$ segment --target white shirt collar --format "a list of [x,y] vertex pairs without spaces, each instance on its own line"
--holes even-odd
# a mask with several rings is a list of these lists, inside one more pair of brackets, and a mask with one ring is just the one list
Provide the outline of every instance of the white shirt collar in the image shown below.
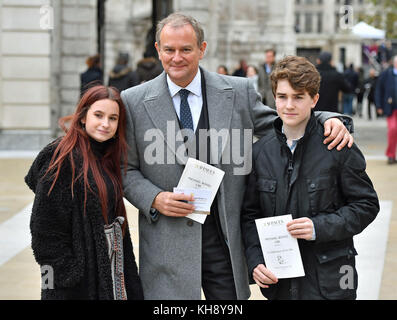
[[[192,93],[200,97],[202,93],[201,90],[201,73],[199,67],[197,72],[196,75],[189,85],[184,88],[188,90]],[[173,97],[184,87],[181,87],[175,84],[170,78],[167,73],[166,77],[167,81],[167,82],[171,97]]]

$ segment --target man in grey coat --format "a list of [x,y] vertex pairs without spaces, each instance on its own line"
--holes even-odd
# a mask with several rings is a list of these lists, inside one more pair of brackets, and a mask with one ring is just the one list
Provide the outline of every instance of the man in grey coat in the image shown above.
[[275,102],[271,86],[270,75],[276,63],[275,59],[276,53],[275,49],[267,49],[265,52],[265,63],[258,68],[259,72],[258,73],[259,78],[258,81],[259,92],[262,96],[262,102],[271,108],[276,109]]
[[[207,44],[204,40],[203,30],[194,18],[175,13],[159,22],[155,44],[165,72],[152,80],[122,92],[121,96],[127,108],[127,141],[130,146],[127,171],[124,181],[125,196],[139,211],[139,266],[145,299],[201,299],[201,287],[207,299],[247,299],[250,294],[247,266],[245,261],[240,226],[240,210],[246,185],[246,175],[250,172],[252,139],[253,134],[263,136],[277,115],[275,111],[261,103],[260,96],[246,78],[228,77],[207,71],[199,67],[199,61],[203,58]],[[212,164],[225,172],[224,177],[205,223],[201,224],[185,217],[194,211],[194,206],[186,202],[194,199],[190,196],[173,193],[173,188],[177,186],[187,159],[186,154]],[[339,150],[348,143],[352,145],[353,139],[339,119],[326,120],[325,127],[326,143],[332,141],[329,148],[337,146]],[[199,137],[203,131],[208,134],[205,138]],[[327,115],[322,114],[320,121],[327,119]],[[209,143],[202,149],[203,142]],[[217,143],[220,137],[223,143]]]

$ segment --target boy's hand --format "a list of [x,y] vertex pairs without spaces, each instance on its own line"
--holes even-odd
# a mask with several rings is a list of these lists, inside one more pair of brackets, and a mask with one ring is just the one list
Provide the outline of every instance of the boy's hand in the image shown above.
[[269,288],[268,284],[274,284],[278,282],[278,280],[276,276],[268,269],[262,264],[259,264],[253,271],[253,278],[259,287],[264,288]]
[[306,217],[301,218],[295,219],[287,223],[287,229],[289,233],[290,233],[292,237],[299,239],[311,240],[313,237],[313,231],[314,227],[313,223],[311,219]]
[[342,121],[336,118],[332,118],[325,121],[324,126],[324,135],[327,137],[324,141],[324,145],[330,143],[328,147],[328,151],[332,149],[338,145],[337,150],[339,151],[345,147],[347,143],[349,148],[351,148],[353,144],[354,140],[352,135],[348,132],[347,128],[343,125]]

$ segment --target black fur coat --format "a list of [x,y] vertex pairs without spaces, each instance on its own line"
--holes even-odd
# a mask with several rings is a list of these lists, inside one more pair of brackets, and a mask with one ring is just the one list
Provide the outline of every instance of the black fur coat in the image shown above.
[[[26,177],[25,181],[35,194],[30,225],[32,240],[32,247],[35,258],[39,265],[52,267],[54,279],[54,289],[42,289],[42,299],[90,299],[113,300],[113,291],[110,260],[107,251],[106,237],[104,233],[104,222],[97,190],[93,177],[89,172],[89,183],[95,194],[87,190],[86,215],[83,214],[84,202],[84,188],[82,179],[75,181],[73,198],[71,190],[71,167],[68,158],[64,161],[57,181],[51,193],[47,195],[52,182],[48,174],[43,180],[42,178],[48,166],[57,144],[56,142],[48,145],[41,151],[33,163]],[[124,256],[124,272],[127,296],[128,299],[143,299],[143,294],[129,231],[127,226],[123,242]],[[76,175],[81,171],[81,165],[76,159]]]

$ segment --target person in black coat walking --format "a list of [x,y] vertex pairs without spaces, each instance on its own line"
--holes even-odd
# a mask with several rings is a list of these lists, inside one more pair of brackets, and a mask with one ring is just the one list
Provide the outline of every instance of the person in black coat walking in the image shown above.
[[368,97],[367,95],[368,103],[368,110],[367,108],[368,114],[368,119],[371,120],[372,118],[372,114],[371,110],[375,108],[375,117],[377,118],[378,116],[375,105],[375,94],[376,84],[378,77],[375,69],[371,68],[369,71],[369,76],[364,82],[364,87],[367,92],[368,90]]
[[358,74],[354,69],[354,65],[350,64],[349,68],[346,69],[343,75],[345,80],[349,83],[350,88],[350,92],[346,93],[343,93],[342,100],[342,105],[343,113],[349,115],[353,115],[353,104],[354,94],[358,85],[359,78]]
[[89,89],[90,87],[103,84],[103,72],[101,68],[100,54],[96,54],[96,55],[88,57],[86,61],[87,69],[86,71],[80,74],[80,97],[82,97],[85,91]]
[[386,155],[388,159],[387,164],[397,164],[397,93],[397,55],[395,55],[393,59],[393,65],[392,65],[381,73],[377,81],[375,93],[375,102],[378,114],[387,116],[387,125],[388,129],[387,136],[387,144]]
[[116,87],[120,92],[134,86],[140,84],[139,76],[137,72],[132,70],[128,65],[129,57],[128,53],[120,53],[117,60],[116,64],[112,71],[110,72],[109,77],[108,85],[111,86]]
[[[370,179],[365,171],[365,158],[354,143],[351,149],[346,148],[341,151],[329,150],[321,143],[322,135],[322,127],[316,120],[312,110],[317,103],[320,77],[314,66],[304,58],[291,56],[285,58],[278,63],[271,75],[272,88],[276,98],[276,105],[279,116],[274,122],[274,130],[254,144],[252,171],[248,178],[248,183],[242,208],[241,219],[242,232],[250,277],[261,287],[262,294],[269,299],[355,299],[358,279],[355,267],[355,257],[357,253],[354,247],[353,236],[363,231],[375,218],[379,210],[379,201]],[[266,266],[255,222],[259,218],[278,216],[291,214],[293,219],[285,225],[290,236],[297,239],[305,273],[303,277],[279,279],[275,276],[276,271]],[[282,261],[288,261],[288,252],[280,245],[273,253],[275,258],[278,254]],[[289,266],[280,264],[280,269]]]
[[350,93],[351,89],[349,85],[345,80],[342,74],[337,71],[331,64],[332,56],[329,52],[322,52],[318,58],[318,62],[317,69],[321,76],[321,79],[319,93],[319,99],[316,105],[315,111],[325,111],[338,112],[338,99],[339,91],[343,91],[345,93]]
[[163,69],[161,64],[159,60],[149,54],[149,53],[145,52],[143,58],[137,64],[137,71],[139,78],[140,83],[142,83],[146,82],[155,78],[162,73]]
[[60,122],[64,129],[66,121],[71,120],[71,124],[64,137],[59,138],[45,147],[38,155],[25,178],[27,184],[35,194],[30,224],[34,257],[43,270],[50,271],[41,292],[42,299],[91,299],[110,300],[143,299],[143,293],[132,246],[123,199],[123,193],[121,177],[121,158],[126,164],[126,152],[127,146],[125,138],[126,112],[118,91],[114,88],[98,86],[88,89],[81,99],[73,116],[63,118]]

